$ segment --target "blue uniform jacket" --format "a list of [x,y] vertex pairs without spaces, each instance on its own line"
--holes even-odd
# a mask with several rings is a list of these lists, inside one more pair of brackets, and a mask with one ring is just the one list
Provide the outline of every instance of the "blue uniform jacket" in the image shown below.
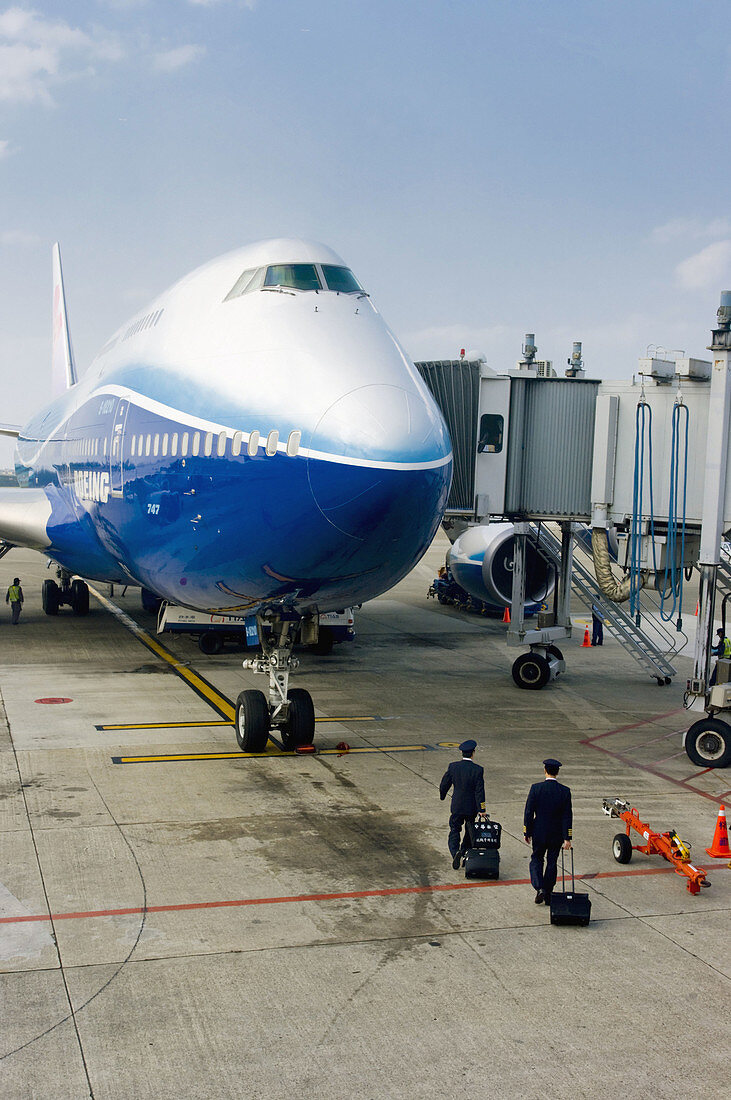
[[556,780],[551,779],[532,784],[526,802],[524,816],[524,834],[534,840],[537,844],[552,847],[560,846],[565,840],[570,840],[572,835],[572,809],[570,789]]
[[454,787],[451,804],[451,812],[468,816],[474,816],[485,809],[485,798],[484,771],[483,767],[466,758],[460,761],[453,761],[449,766],[440,783],[440,799],[444,801],[451,787]]

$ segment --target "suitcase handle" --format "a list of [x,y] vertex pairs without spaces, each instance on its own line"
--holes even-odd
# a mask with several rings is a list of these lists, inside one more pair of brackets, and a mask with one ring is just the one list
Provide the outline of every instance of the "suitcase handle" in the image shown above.
[[[573,847],[570,849],[571,853],[571,880],[572,892],[575,892],[574,869],[574,858]],[[565,893],[565,878],[564,851],[563,844],[561,849],[562,867],[562,882],[564,891]]]

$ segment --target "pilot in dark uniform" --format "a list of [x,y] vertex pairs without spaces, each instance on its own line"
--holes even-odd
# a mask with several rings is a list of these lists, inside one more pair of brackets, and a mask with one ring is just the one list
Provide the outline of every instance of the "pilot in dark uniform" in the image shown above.
[[[570,788],[558,782],[557,777],[561,763],[554,758],[544,759],[545,780],[531,786],[525,807],[524,818],[524,834],[526,843],[532,843],[532,856],[530,862],[530,873],[531,883],[536,892],[535,902],[550,904],[550,897],[556,882],[558,854],[562,845],[568,851],[571,847],[572,825],[572,809]],[[546,864],[544,872],[544,857]]]
[[[440,783],[440,799],[444,800],[453,786],[448,843],[454,870],[459,869],[464,853],[472,846],[472,828],[476,815],[485,813],[485,800],[484,771],[483,767],[473,762],[472,758],[477,746],[475,740],[467,740],[459,746],[462,756],[462,760],[451,762]],[[463,826],[465,834],[460,841]]]

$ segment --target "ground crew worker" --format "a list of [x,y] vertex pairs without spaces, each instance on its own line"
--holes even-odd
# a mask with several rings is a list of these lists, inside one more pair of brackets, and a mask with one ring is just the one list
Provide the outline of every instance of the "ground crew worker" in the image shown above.
[[[711,653],[718,658],[731,658],[731,640],[726,637],[722,628],[718,628],[716,632],[717,636],[717,644],[711,647]],[[709,684],[709,686],[714,686],[717,681],[718,664],[715,665],[713,670]]]
[[[558,854],[562,845],[565,850],[571,849],[572,823],[571,789],[557,781],[557,775],[562,763],[552,757],[543,761],[545,776],[544,781],[532,784],[526,802],[524,816],[524,836],[526,843],[531,844],[533,853],[530,862],[530,882],[536,891],[535,904],[550,904],[551,894],[556,883]],[[544,872],[544,857],[546,862]]]
[[484,768],[471,760],[478,745],[474,740],[467,740],[458,746],[463,758],[459,761],[452,761],[440,782],[440,799],[444,800],[453,786],[449,824],[448,846],[452,859],[452,865],[455,870],[459,869],[464,854],[472,845],[472,826],[477,815],[485,816]]
[[604,615],[601,609],[597,604],[592,604],[592,637],[591,646],[603,646],[603,633]]
[[24,599],[22,589],[20,586],[20,580],[16,577],[13,582],[9,587],[6,594],[6,603],[10,603],[12,614],[12,624],[17,626]]

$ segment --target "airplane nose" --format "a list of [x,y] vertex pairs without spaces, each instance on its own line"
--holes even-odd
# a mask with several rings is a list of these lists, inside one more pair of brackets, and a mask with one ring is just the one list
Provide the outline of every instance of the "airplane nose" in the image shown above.
[[411,526],[413,533],[425,523],[431,526],[435,515],[443,506],[452,466],[446,459],[450,452],[450,445],[439,411],[419,393],[396,385],[374,384],[355,389],[341,397],[327,409],[314,430],[310,446],[308,473],[313,498],[324,517],[339,531],[358,539],[372,541],[377,528]]

